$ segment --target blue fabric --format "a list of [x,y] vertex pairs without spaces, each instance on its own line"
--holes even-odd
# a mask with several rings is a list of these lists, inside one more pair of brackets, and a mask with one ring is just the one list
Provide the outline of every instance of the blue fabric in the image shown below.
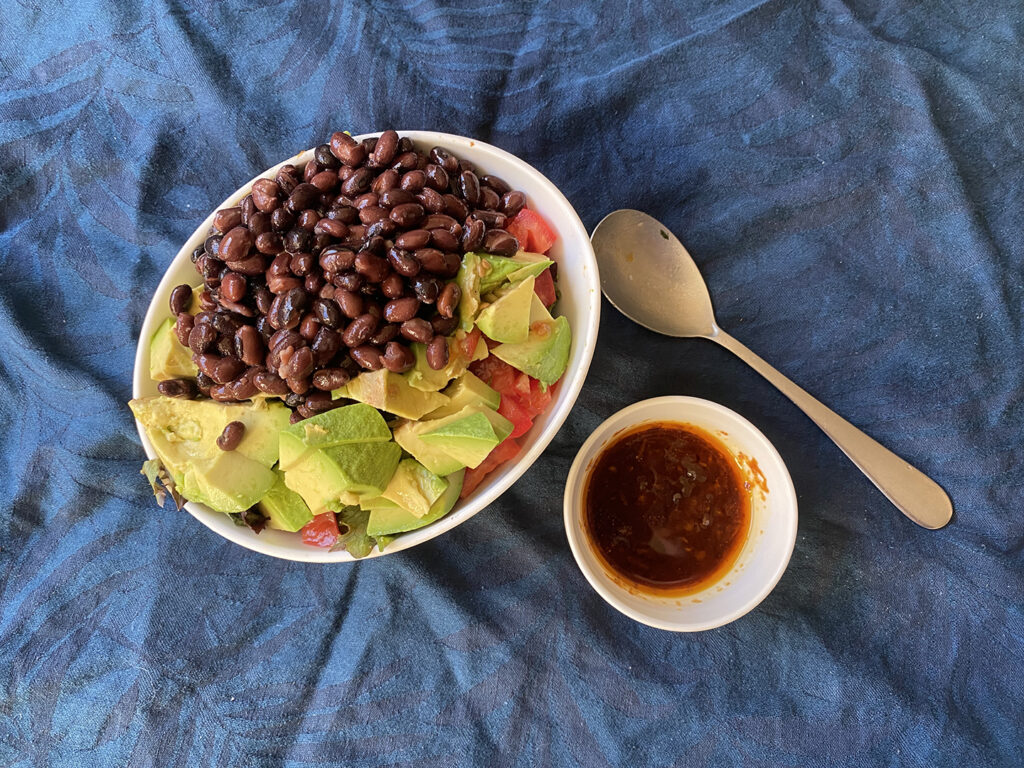
[[[613,3],[474,1],[455,11],[434,2],[243,2],[67,3],[30,0],[5,4],[0,44],[0,592],[0,763],[11,766],[684,766],[1011,766],[1022,762],[1024,633],[1020,459],[1024,437],[1021,210],[1024,203],[1024,10],[1018,0],[937,3],[883,0],[735,0]],[[158,510],[140,473],[141,450],[127,406],[136,340],[149,297],[171,257],[208,210],[253,174],[342,128],[360,132],[389,127],[449,130],[492,142],[532,162],[562,188],[589,228],[615,207],[644,208],[679,234],[708,278],[721,326],[949,489],[957,514],[947,529],[929,533],[904,519],[806,418],[740,362],[708,342],[667,340],[633,326],[606,304],[593,368],[576,408],[548,452],[502,500],[450,534],[407,553],[353,566],[328,567],[273,561],[221,540],[185,514]],[[722,629],[682,637],[637,625],[606,606],[576,570],[560,522],[562,485],[575,450],[601,420],[634,400],[668,393],[710,397],[751,418],[783,453],[798,491],[802,519],[791,566],[771,596],[750,615]]]

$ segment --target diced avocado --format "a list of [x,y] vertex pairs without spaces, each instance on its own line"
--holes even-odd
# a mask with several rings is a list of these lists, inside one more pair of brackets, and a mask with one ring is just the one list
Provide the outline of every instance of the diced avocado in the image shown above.
[[495,301],[484,308],[477,315],[476,323],[483,334],[496,341],[508,343],[522,343],[527,340],[530,328],[530,317],[535,278],[530,276],[520,282],[509,285]]
[[420,435],[436,422],[428,421],[403,421],[394,429],[394,437],[399,446],[415,458],[429,470],[437,475],[445,476],[464,468],[466,464],[451,457],[440,447],[423,442]]
[[449,397],[449,403],[434,411],[427,414],[426,419],[438,419],[455,413],[470,405],[482,405],[497,411],[500,404],[500,395],[470,371],[466,372],[444,389],[444,394]]
[[506,257],[488,254],[478,254],[481,260],[481,276],[479,288],[479,293],[483,295],[493,291],[507,281],[514,282],[524,279],[529,276],[535,277],[554,263],[542,255],[521,251],[514,257]]
[[[192,501],[206,504],[215,510],[228,513],[243,511],[256,504],[273,485],[275,475],[269,468],[278,460],[278,433],[289,424],[289,411],[282,403],[264,401],[240,404],[227,404],[209,400],[186,400],[159,396],[134,400],[128,403],[136,417],[142,424],[157,454],[182,496]],[[240,421],[247,427],[241,442],[234,451],[222,451],[215,442],[231,421]]]
[[482,272],[482,262],[480,256],[474,253],[466,253],[463,258],[462,263],[456,277],[456,282],[461,291],[461,296],[458,309],[460,324],[460,328],[465,331],[472,330],[479,305],[480,297],[480,284]]
[[299,437],[287,430],[283,430],[279,435],[279,468],[286,471],[300,463],[312,449]]
[[492,349],[492,354],[517,369],[540,381],[543,385],[548,386],[558,381],[565,371],[568,363],[571,346],[571,331],[567,320],[564,316],[551,320],[543,320],[531,323],[528,340],[520,344],[502,344]]
[[190,463],[185,467],[180,492],[186,499],[205,504],[215,511],[227,513],[243,512],[259,502],[273,486],[276,478],[275,471],[237,451],[222,451],[218,450],[219,454],[208,461]]
[[429,446],[434,446],[471,469],[477,467],[496,445],[504,440],[513,430],[512,423],[499,414],[487,408],[469,406],[457,414],[427,423],[430,427],[419,435],[421,441]]
[[259,503],[259,508],[268,517],[268,523],[271,528],[293,532],[300,530],[313,516],[306,504],[299,495],[287,487],[284,481],[283,473],[276,471],[275,483]]
[[378,508],[371,511],[367,529],[368,534],[378,538],[378,547],[387,545],[381,543],[379,537],[414,530],[425,526],[446,515],[454,506],[457,501],[463,485],[464,471],[459,471],[447,476],[448,485],[444,492],[432,505],[425,515],[418,517],[396,505]]
[[221,453],[216,441],[228,423],[238,420],[245,425],[245,432],[236,452],[269,467],[278,461],[278,434],[290,424],[290,410],[278,401],[261,400],[246,403],[228,404],[206,399],[188,400],[159,396],[131,400],[129,406],[156,446],[155,436],[162,437],[161,444],[168,452],[167,456],[159,456],[173,475],[172,467],[194,461],[207,460]]
[[334,399],[344,397],[355,400],[404,418],[417,419],[443,405],[447,402],[447,397],[435,391],[425,391],[413,387],[405,377],[382,368],[377,371],[363,373],[348,382],[343,392],[336,390],[331,394]]
[[448,486],[448,481],[426,469],[422,464],[413,459],[404,459],[399,464],[387,487],[381,495],[385,499],[392,501],[416,517],[422,517],[428,513],[432,505],[444,492]]
[[352,499],[348,494],[379,496],[387,486],[399,462],[401,450],[395,442],[361,443],[311,449],[299,463],[285,470],[284,474],[287,487],[299,494],[313,513],[318,514],[328,510],[338,511],[341,506],[349,506]]
[[309,447],[325,447],[353,443],[382,442],[390,441],[392,437],[384,419],[376,408],[363,403],[355,403],[318,414],[290,426],[282,432],[282,436],[286,434],[292,435]]
[[192,360],[192,351],[180,343],[174,329],[176,318],[167,318],[159,327],[153,335],[150,345],[150,376],[152,380],[157,381],[178,378],[194,378],[199,371]]

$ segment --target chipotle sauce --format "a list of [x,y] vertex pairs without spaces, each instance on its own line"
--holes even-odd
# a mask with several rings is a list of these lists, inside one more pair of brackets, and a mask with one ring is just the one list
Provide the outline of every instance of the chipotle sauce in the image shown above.
[[690,425],[673,422],[657,422],[644,424],[614,438],[598,457],[586,478],[582,521],[592,545],[612,575],[639,590],[664,595],[680,595],[695,592],[730,569],[745,541],[750,521],[750,496],[732,456],[714,437]]

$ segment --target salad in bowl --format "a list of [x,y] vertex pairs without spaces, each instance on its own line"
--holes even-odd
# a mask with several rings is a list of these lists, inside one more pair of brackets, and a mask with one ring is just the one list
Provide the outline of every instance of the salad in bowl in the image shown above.
[[541,452],[569,411],[585,376],[596,336],[599,294],[594,255],[576,214],[552,185],[525,163],[487,144],[442,134],[385,132],[361,138],[334,132],[328,142],[270,170],[236,192],[197,230],[165,275],[147,315],[137,355],[133,410],[149,460],[142,467],[159,500],[171,498],[213,529],[250,548],[289,559],[333,561],[391,553],[433,537],[477,512],[513,482]]

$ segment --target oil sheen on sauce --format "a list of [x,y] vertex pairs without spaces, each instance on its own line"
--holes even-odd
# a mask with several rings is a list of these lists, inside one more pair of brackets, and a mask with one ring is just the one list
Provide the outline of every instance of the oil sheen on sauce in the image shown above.
[[584,495],[584,528],[592,545],[612,577],[630,589],[659,595],[676,596],[696,592],[728,572],[742,548],[750,526],[750,495],[732,455],[715,437],[691,425],[674,422],[648,422],[616,436],[595,460],[586,479]]

